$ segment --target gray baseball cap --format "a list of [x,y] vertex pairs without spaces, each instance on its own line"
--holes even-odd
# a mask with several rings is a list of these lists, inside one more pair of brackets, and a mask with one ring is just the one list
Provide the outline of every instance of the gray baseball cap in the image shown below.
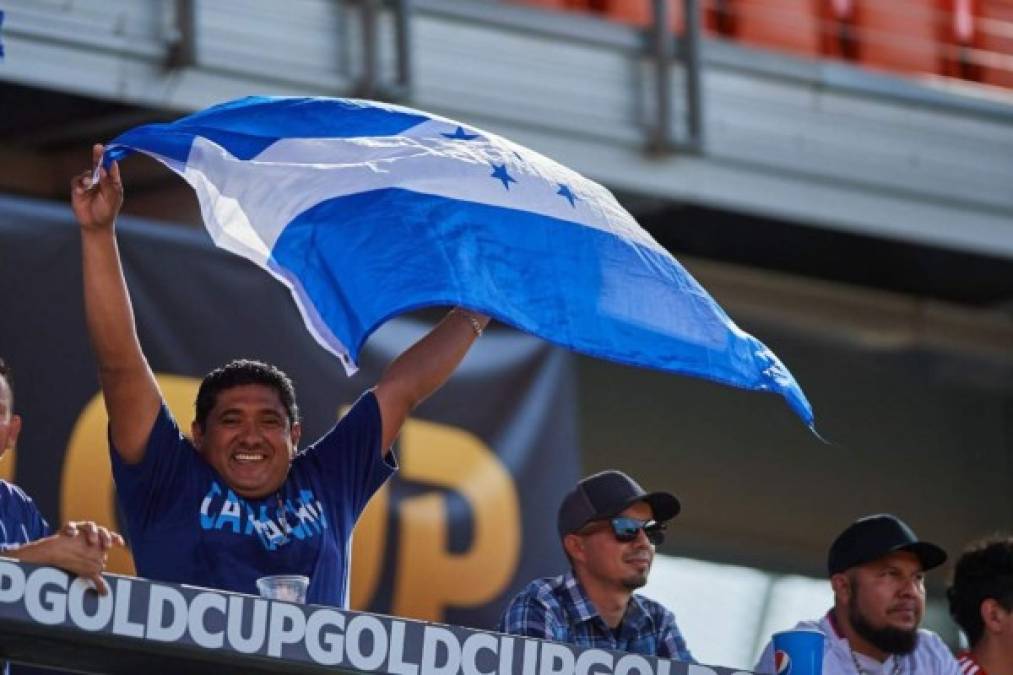
[[659,522],[664,522],[676,516],[681,511],[681,504],[675,496],[666,492],[647,492],[627,474],[617,470],[605,470],[582,479],[571,492],[564,497],[558,513],[557,526],[560,537],[576,532],[592,521],[614,517],[634,503],[644,501],[651,507],[654,519]]

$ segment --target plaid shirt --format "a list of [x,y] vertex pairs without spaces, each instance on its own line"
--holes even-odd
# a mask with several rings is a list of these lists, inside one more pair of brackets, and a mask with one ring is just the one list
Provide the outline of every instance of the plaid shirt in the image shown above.
[[658,603],[641,596],[633,595],[620,625],[613,632],[601,617],[571,571],[558,577],[538,579],[529,584],[508,606],[498,626],[500,632],[568,643],[578,646],[637,653],[695,663],[676,624],[674,615]]

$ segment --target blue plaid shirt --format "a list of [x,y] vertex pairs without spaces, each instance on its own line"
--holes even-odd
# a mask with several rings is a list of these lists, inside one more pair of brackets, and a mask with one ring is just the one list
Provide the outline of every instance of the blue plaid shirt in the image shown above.
[[578,646],[636,653],[695,663],[677,626],[674,615],[660,604],[641,596],[633,595],[622,621],[615,631],[609,628],[583,590],[572,571],[554,578],[544,578],[533,581],[509,604],[497,629],[505,633],[545,639],[573,644]]

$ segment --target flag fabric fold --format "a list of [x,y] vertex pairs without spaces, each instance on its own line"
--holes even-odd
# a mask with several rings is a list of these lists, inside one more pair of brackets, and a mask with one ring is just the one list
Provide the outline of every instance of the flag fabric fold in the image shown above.
[[350,374],[366,337],[391,316],[422,307],[454,304],[486,313],[502,322],[578,352],[623,363],[700,377],[737,387],[779,393],[809,427],[813,424],[812,409],[794,378],[772,351],[736,325],[695,279],[628,214],[605,188],[536,152],[474,127],[406,107],[347,99],[251,97],[215,106],[167,124],[148,124],[128,131],[107,144],[105,163],[137,150],[155,158],[183,177],[196,192],[208,232],[218,246],[255,262],[289,287],[306,324],[317,341],[339,357]]

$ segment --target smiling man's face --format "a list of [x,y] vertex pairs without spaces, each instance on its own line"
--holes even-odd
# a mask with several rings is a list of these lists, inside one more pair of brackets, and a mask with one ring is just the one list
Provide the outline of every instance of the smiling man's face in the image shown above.
[[286,478],[299,438],[301,430],[299,423],[292,424],[276,390],[268,385],[250,384],[227,388],[218,393],[215,403],[208,415],[203,429],[195,422],[192,429],[194,444],[205,459],[222,477],[230,488],[240,496],[251,498],[261,498],[278,490]]

